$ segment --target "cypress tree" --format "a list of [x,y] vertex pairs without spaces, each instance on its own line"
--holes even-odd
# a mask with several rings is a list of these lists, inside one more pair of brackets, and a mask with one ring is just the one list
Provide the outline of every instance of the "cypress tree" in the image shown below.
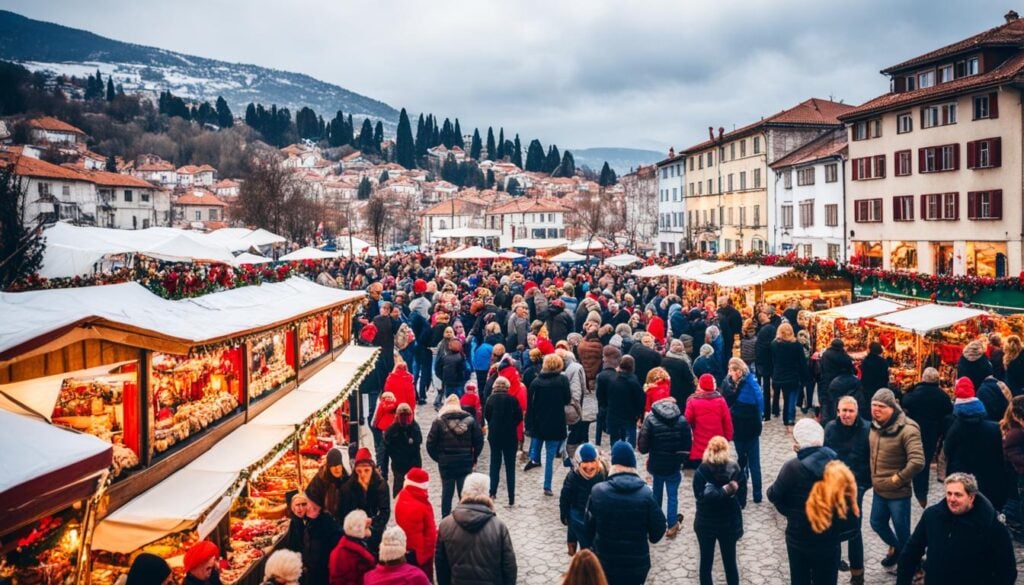
[[520,139],[518,134],[516,134],[514,142],[514,150],[513,150],[511,162],[521,169],[523,168],[522,148]]
[[[245,124],[251,127],[256,128],[258,121],[257,112],[256,108],[254,104],[250,102],[246,108],[245,117]],[[161,94],[161,104],[163,101],[163,94]]]
[[504,135],[503,128],[501,128],[499,134],[498,142],[497,147],[497,152],[496,156],[498,160],[502,160],[511,153],[506,152]]
[[106,88],[106,99],[108,102],[114,100],[115,96],[115,90],[111,74],[108,78]]
[[358,148],[366,153],[373,153],[375,152],[373,144],[373,132],[374,132],[372,124],[368,118],[364,118],[364,119],[357,142],[358,142]]
[[115,156],[108,156],[105,162],[105,169],[107,172],[111,172],[115,173],[118,172]]
[[431,138],[431,147],[435,147],[442,144],[439,127],[438,127],[436,119],[432,119],[431,122],[432,127]]
[[480,159],[482,147],[480,134],[478,129],[474,129],[474,132],[472,138],[469,155],[473,159],[479,161]]
[[556,176],[561,177],[572,177],[576,175],[576,170],[574,158],[571,152],[567,150],[563,154],[561,162],[558,169],[557,168]]
[[364,176],[361,180],[358,187],[357,195],[357,199],[362,200],[369,199],[372,193],[372,186],[368,178]]
[[613,169],[611,169],[609,163],[605,161],[600,173],[599,180],[599,186],[606,187],[616,184],[617,178]]
[[[411,125],[405,107],[400,111],[400,118],[398,124],[396,137],[395,158],[396,163],[407,169],[411,169],[415,168],[415,155],[416,145],[413,138],[411,130]],[[422,114],[420,120],[420,128],[422,128]]]
[[374,146],[377,152],[381,152],[381,145],[384,140],[384,132],[382,122],[378,121],[374,128],[374,133],[373,138],[374,142]]
[[463,137],[462,132],[458,118],[456,118],[454,128],[454,145],[455,145],[465,150],[465,145]]
[[232,127],[234,122],[232,113],[226,101],[223,97],[219,96],[217,97],[216,104],[217,125],[221,128],[225,128]]
[[485,187],[487,189],[493,189],[495,182],[495,175],[492,169],[488,169],[487,174],[486,172]]
[[545,154],[542,145],[538,139],[533,139],[529,145],[527,153],[525,170],[529,172],[543,172],[545,160]]
[[561,161],[561,157],[556,145],[551,145],[545,158],[543,172],[550,174],[555,172],[558,168]]
[[487,134],[487,141],[486,145],[487,151],[487,160],[495,161],[496,157],[496,147],[494,134],[493,129],[489,126]]
[[417,157],[424,156],[426,153],[428,146],[428,132],[424,116],[421,112],[419,118],[417,131],[415,139],[415,153]]
[[388,171],[384,168],[378,178],[378,185],[383,185],[390,179]]

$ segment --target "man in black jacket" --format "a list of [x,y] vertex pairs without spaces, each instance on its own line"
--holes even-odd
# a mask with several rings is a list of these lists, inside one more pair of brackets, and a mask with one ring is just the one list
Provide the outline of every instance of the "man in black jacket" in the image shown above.
[[1016,582],[1017,570],[1012,542],[1005,526],[998,520],[996,510],[978,490],[977,482],[971,474],[953,473],[944,480],[946,499],[926,509],[901,554],[898,565],[897,585],[910,585],[923,555],[927,552],[927,558],[923,566],[927,585],[947,585],[970,583],[993,585],[1010,585]]
[[758,313],[759,328],[756,335],[755,352],[755,372],[762,389],[764,398],[764,410],[763,417],[765,421],[770,420],[771,386],[771,379],[773,367],[771,345],[776,336],[776,326],[771,322],[771,318],[766,312]]
[[[862,509],[863,495],[871,486],[871,480],[869,458],[869,443],[870,423],[859,416],[857,400],[848,394],[838,400],[838,418],[828,423],[825,429],[825,446],[834,450],[842,462],[846,464],[854,474],[858,488],[858,507]],[[858,517],[856,535],[848,541],[849,568],[851,575],[851,584],[855,585],[864,584],[864,549],[860,521]]]
[[488,428],[487,439],[490,449],[490,490],[489,494],[492,500],[496,497],[502,463],[504,459],[509,506],[514,506],[515,482],[515,455],[518,443],[517,431],[519,423],[523,420],[522,409],[518,399],[509,394],[510,381],[503,376],[498,376],[493,382],[492,391],[484,407],[484,416]]
[[465,477],[471,473],[483,446],[484,438],[480,427],[472,416],[461,408],[459,396],[452,394],[446,399],[437,419],[433,422],[427,437],[426,448],[429,456],[438,463],[438,467],[442,480],[442,498],[441,502],[442,518],[451,512],[451,500],[456,491],[461,495]]
[[618,374],[617,370],[621,362],[622,356],[620,349],[611,346],[603,347],[602,370],[596,378],[596,396],[598,407],[595,436],[595,445],[600,447],[603,432],[610,432],[607,419],[610,390]]
[[323,484],[316,482],[311,482],[307,488],[306,495],[307,499],[305,532],[302,539],[301,553],[306,577],[309,583],[328,583],[330,554],[341,538],[343,533],[342,528],[334,518],[327,512],[323,508],[325,502]]
[[733,347],[737,336],[741,333],[743,320],[739,311],[733,306],[732,299],[726,295],[718,297],[718,306],[717,315],[719,328],[721,332],[723,343],[722,349],[723,355],[723,363],[727,363],[732,356]]
[[687,398],[695,392],[695,378],[689,358],[686,353],[683,342],[678,339],[673,339],[669,346],[669,350],[662,359],[661,366],[669,373],[671,382],[671,394],[676,400],[677,404],[685,404]]
[[564,300],[559,299],[555,299],[546,313],[541,315],[545,322],[547,329],[549,338],[553,344],[566,339],[570,333],[574,332],[574,323],[573,316],[566,312]]
[[625,440],[631,445],[635,445],[637,420],[642,416],[645,404],[645,396],[641,385],[634,374],[635,363],[632,356],[627,355],[622,357],[617,373],[608,390],[607,423],[610,440],[613,444],[619,440]]
[[692,441],[692,434],[688,422],[682,415],[674,398],[670,397],[653,403],[651,412],[646,418],[639,433],[638,444],[638,452],[649,455],[647,469],[653,478],[653,490],[655,501],[661,506],[663,492],[667,490],[668,503],[666,517],[669,524],[665,536],[671,539],[675,537],[681,527],[682,515],[678,514],[678,492],[681,481],[681,467],[684,461],[688,460]]
[[912,480],[914,495],[922,507],[926,507],[930,472],[930,465],[934,457],[940,436],[953,410],[953,405],[948,394],[939,385],[939,373],[937,369],[929,367],[922,372],[922,381],[902,397],[901,404],[907,417],[915,421],[919,425],[925,460],[923,469]]
[[645,332],[640,332],[635,335],[637,342],[633,344],[628,353],[635,359],[635,373],[641,385],[645,384],[647,375],[653,368],[661,366],[661,356],[654,347],[655,341],[653,335]]
[[[822,424],[826,424],[832,417],[825,421],[824,414],[826,407],[825,395],[829,388],[832,380],[841,373],[854,370],[854,362],[847,353],[842,339],[834,338],[829,347],[822,352],[819,361],[820,379],[818,383],[819,395],[823,417]],[[833,401],[832,407],[833,418],[835,407],[834,400],[839,397],[832,397]]]

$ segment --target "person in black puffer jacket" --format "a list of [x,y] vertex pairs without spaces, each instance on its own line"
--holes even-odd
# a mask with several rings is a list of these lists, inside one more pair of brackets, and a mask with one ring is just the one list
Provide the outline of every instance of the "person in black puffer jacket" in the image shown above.
[[376,555],[384,531],[390,518],[391,505],[388,485],[379,472],[368,448],[360,448],[355,458],[353,476],[345,485],[341,493],[342,513],[346,516],[352,511],[358,509],[363,511],[372,522],[366,544],[367,549]]
[[444,396],[455,394],[461,397],[466,383],[469,379],[469,365],[462,351],[463,345],[456,338],[448,342],[448,353],[437,360],[436,372],[442,383]]
[[[853,361],[847,353],[842,339],[836,338],[831,341],[830,346],[821,353],[818,364],[820,375],[820,379],[818,383],[819,391],[819,400],[822,410],[822,424],[826,424],[831,418],[825,419],[824,415],[826,406],[825,393],[830,387],[832,380],[841,373],[854,371]],[[831,405],[833,418],[835,407],[834,400],[839,398],[835,396]]]
[[594,543],[594,550],[600,561],[609,585],[640,585],[644,583],[650,568],[649,543],[657,543],[663,538],[666,528],[666,519],[653,497],[652,491],[637,474],[635,456],[632,446],[622,440],[612,446],[611,473],[608,479],[593,488],[587,508],[585,522],[585,531]]
[[742,510],[746,504],[746,476],[740,465],[730,460],[728,443],[722,436],[715,436],[709,443],[703,454],[703,461],[694,473],[693,488],[696,505],[694,524],[700,551],[700,583],[712,583],[715,542],[718,543],[722,557],[727,585],[736,585],[740,582],[736,560],[736,543],[743,534]]
[[954,407],[954,420],[947,431],[943,447],[943,452],[947,463],[946,468],[947,474],[960,472],[972,474],[977,480],[979,489],[998,511],[1007,500],[1007,480],[1004,468],[1002,445],[1002,434],[997,424],[986,419],[985,410],[981,402],[969,394],[969,387],[958,379],[956,395],[958,401]]
[[645,403],[645,396],[639,381],[633,373],[635,362],[631,355],[622,356],[615,378],[611,380],[608,389],[607,426],[611,443],[623,439],[633,446],[636,442],[636,429],[637,421],[643,414]]
[[405,474],[414,467],[422,467],[421,447],[423,440],[421,429],[415,419],[410,405],[403,403],[398,405],[395,420],[383,435],[385,449],[391,462],[392,476],[394,482],[392,495],[396,497],[403,486]]
[[728,374],[722,387],[722,394],[729,406],[733,427],[733,439],[738,458],[738,463],[744,471],[744,477],[750,477],[753,489],[753,503],[762,503],[762,477],[760,457],[760,437],[763,429],[762,416],[763,409],[762,405],[763,395],[754,375],[748,368],[742,359],[732,358],[729,362]]
[[671,382],[671,394],[676,400],[678,404],[684,404],[687,398],[695,392],[695,377],[688,356],[685,352],[683,341],[674,338],[669,345],[669,350],[661,361],[661,366],[669,373]]
[[596,446],[585,442],[576,452],[573,458],[574,468],[567,474],[560,493],[559,509],[561,522],[567,527],[567,548],[570,556],[575,554],[578,549],[590,549],[593,545],[585,530],[585,512],[593,487],[607,479],[608,473],[603,462],[599,459]]
[[636,343],[633,344],[628,353],[635,359],[635,373],[638,380],[646,381],[648,372],[653,369],[660,366],[662,358],[660,354],[654,349],[655,341],[653,336],[645,332],[636,333]]
[[493,381],[492,392],[484,407],[484,416],[488,428],[487,439],[490,449],[490,497],[494,499],[499,484],[502,461],[504,460],[509,505],[514,505],[515,485],[515,454],[518,444],[518,425],[522,421],[523,415],[519,400],[509,393],[510,381],[503,376],[499,376]]
[[462,409],[458,396],[452,395],[447,398],[439,412],[439,416],[433,422],[427,437],[426,448],[429,456],[438,463],[438,467],[442,480],[442,497],[441,504],[442,516],[447,516],[451,509],[451,500],[456,491],[460,494],[465,477],[472,471],[483,446],[483,435],[480,427],[472,416]]
[[681,481],[681,467],[684,461],[688,460],[692,441],[692,435],[690,427],[673,398],[669,397],[653,403],[651,412],[645,419],[639,434],[638,443],[638,452],[649,455],[647,463],[647,470],[653,477],[653,495],[660,508],[663,492],[667,490],[668,503],[666,516],[668,524],[666,538],[674,538],[679,531],[682,518],[678,513],[678,492]]
[[860,379],[856,377],[853,367],[847,370],[840,372],[834,377],[825,391],[819,392],[819,399],[821,406],[821,422],[824,426],[836,418],[838,401],[844,396],[851,396],[858,402],[859,416],[870,421],[870,401],[865,398]]
[[983,343],[979,340],[974,340],[966,345],[957,364],[957,378],[966,377],[970,379],[976,389],[979,387],[987,376],[991,375],[993,371],[992,365],[985,353]]
[[542,314],[539,318],[545,321],[549,339],[554,343],[565,340],[569,334],[573,332],[575,327],[573,316],[566,312],[565,303],[560,299],[555,299],[546,313]]
[[860,365],[861,371],[861,384],[864,396],[873,397],[875,392],[881,388],[889,388],[889,370],[892,361],[883,356],[883,349],[880,343],[872,342],[869,346],[869,353],[862,361]]
[[595,433],[595,445],[600,447],[602,440],[602,434],[610,431],[607,420],[610,389],[618,374],[617,369],[621,363],[622,355],[620,350],[611,346],[605,346],[602,351],[602,369],[596,378],[595,391],[598,407],[598,412]]
[[542,445],[545,451],[545,462],[543,489],[546,495],[553,495],[552,488],[553,463],[562,443],[567,437],[564,407],[571,402],[571,392],[568,378],[560,374],[564,368],[564,361],[556,354],[548,354],[544,359],[541,373],[533,380],[528,389],[528,404],[526,412],[526,427],[531,430],[530,462],[526,470],[533,468],[539,463]]
[[758,313],[759,327],[756,334],[755,351],[755,369],[758,383],[761,385],[763,394],[763,420],[769,420],[770,416],[769,408],[773,392],[771,385],[772,372],[773,368],[771,346],[777,334],[777,327],[771,322],[771,318],[766,312]]
[[507,526],[494,512],[494,504],[487,494],[489,479],[484,474],[474,473],[466,478],[465,489],[459,504],[450,516],[443,519],[438,526],[435,559],[437,585],[516,585],[518,570],[516,556]]
[[313,481],[307,487],[306,492],[307,502],[305,532],[302,537],[300,551],[305,571],[304,575],[307,583],[327,583],[329,574],[329,562],[331,553],[343,535],[342,528],[332,515],[324,509],[324,484]]
[[1009,404],[1009,400],[1012,396],[1007,386],[994,375],[986,378],[976,390],[976,395],[985,407],[987,420],[993,421],[998,423],[1003,417]]
[[907,417],[916,422],[920,429],[923,450],[925,458],[924,467],[912,480],[914,494],[917,500],[926,505],[929,485],[930,464],[934,458],[939,439],[947,423],[947,418],[953,413],[953,405],[949,395],[939,387],[939,372],[934,368],[926,368],[922,373],[922,381],[910,392],[903,396],[901,403]]
[[799,400],[800,391],[803,387],[809,372],[806,356],[803,347],[796,339],[793,329],[787,321],[778,327],[776,338],[771,345],[773,369],[772,374],[772,385],[774,392],[772,400],[771,409],[773,415],[779,415],[779,394],[782,393],[784,399],[783,422],[785,426],[794,426],[796,417],[796,407]]
[[[871,488],[871,479],[869,459],[869,445],[870,423],[860,417],[856,399],[851,396],[843,396],[838,403],[838,418],[828,423],[825,428],[825,446],[834,450],[840,459],[853,473],[857,484],[857,505],[861,508],[865,491]],[[848,548],[849,566],[851,574],[851,582],[863,583],[864,565],[864,551],[861,524],[859,516],[856,522],[856,534],[849,540]]]

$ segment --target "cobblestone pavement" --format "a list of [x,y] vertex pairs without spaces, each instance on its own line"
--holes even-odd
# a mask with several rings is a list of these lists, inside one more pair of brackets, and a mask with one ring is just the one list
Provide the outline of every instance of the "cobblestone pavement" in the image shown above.
[[[516,474],[516,506],[507,509],[507,491],[503,474],[495,505],[498,515],[508,525],[516,552],[519,570],[518,582],[530,585],[551,585],[559,583],[570,561],[566,548],[564,526],[559,522],[558,495],[567,470],[557,461],[553,483],[554,497],[543,496],[543,468],[536,468],[523,473],[521,461]],[[741,583],[756,585],[788,584],[788,566],[784,535],[786,521],[766,498],[759,504],[748,503],[743,515],[745,533],[738,545],[738,561]],[[695,505],[692,490],[692,471],[687,471],[680,488],[680,509],[684,516],[683,528],[674,540],[665,539],[651,546],[652,567],[646,583],[653,585],[662,585],[698,582],[699,551],[692,527]],[[766,491],[784,462],[794,456],[791,440],[778,418],[766,424],[761,439],[763,484]],[[888,549],[866,523],[870,513],[871,491],[864,499],[863,528],[865,548],[866,584],[895,584],[895,578],[878,565]],[[436,464],[423,451],[424,464],[431,477],[430,496],[435,506],[436,516],[440,522],[440,479]],[[437,412],[428,404],[417,409],[416,417],[423,430],[424,441]],[[928,503],[937,502],[944,492],[940,483],[932,481]],[[476,471],[488,473],[489,452],[485,442],[484,452],[477,463]],[[716,554],[714,578],[716,583],[725,583],[720,557]],[[1019,573],[1024,576],[1024,546],[1016,544]],[[915,502],[912,508],[912,527],[916,525],[922,510]],[[606,455],[610,449],[606,437],[600,451]],[[848,573],[840,573],[839,584],[848,582]],[[644,468],[643,456],[639,456],[639,467]]]

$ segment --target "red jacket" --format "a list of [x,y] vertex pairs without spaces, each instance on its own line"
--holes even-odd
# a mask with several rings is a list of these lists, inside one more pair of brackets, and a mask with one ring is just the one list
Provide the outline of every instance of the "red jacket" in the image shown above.
[[430,585],[430,582],[424,572],[420,568],[404,562],[397,565],[379,565],[370,572],[366,574],[364,581],[364,585]]
[[509,394],[518,400],[523,414],[523,418],[520,422],[517,429],[517,441],[524,441],[524,423],[528,399],[527,390],[521,381],[520,375],[517,369],[513,365],[508,365],[499,370],[499,374],[509,380],[510,383]]
[[477,422],[478,425],[483,426],[482,415],[481,416],[482,411],[480,398],[478,392],[465,392],[459,401],[463,409],[470,413]]
[[415,553],[417,562],[421,566],[434,558],[437,535],[437,530],[433,508],[424,489],[406,484],[397,496],[395,503],[395,522],[406,532],[407,549]]
[[716,391],[711,392],[699,391],[687,399],[685,410],[685,417],[690,425],[693,433],[693,441],[690,453],[691,460],[701,460],[704,451],[711,438],[718,435],[722,436],[727,440],[733,440],[733,427],[730,413],[725,399]]
[[658,382],[645,390],[646,397],[645,408],[645,413],[649,413],[651,410],[654,403],[658,401],[671,396],[670,387],[671,389],[670,380],[665,379]]
[[663,345],[665,343],[666,329],[664,320],[656,315],[652,317],[647,325],[647,332],[654,336],[659,345]]
[[376,561],[373,555],[362,545],[344,535],[331,553],[329,563],[329,585],[364,585],[364,575],[376,566]]
[[406,364],[397,364],[394,369],[387,377],[382,391],[394,393],[397,404],[407,403],[412,409],[414,414],[417,404],[413,375],[408,371]]
[[398,403],[397,400],[385,398],[383,392],[377,403],[376,411],[374,417],[374,426],[382,432],[387,430],[395,420]]

